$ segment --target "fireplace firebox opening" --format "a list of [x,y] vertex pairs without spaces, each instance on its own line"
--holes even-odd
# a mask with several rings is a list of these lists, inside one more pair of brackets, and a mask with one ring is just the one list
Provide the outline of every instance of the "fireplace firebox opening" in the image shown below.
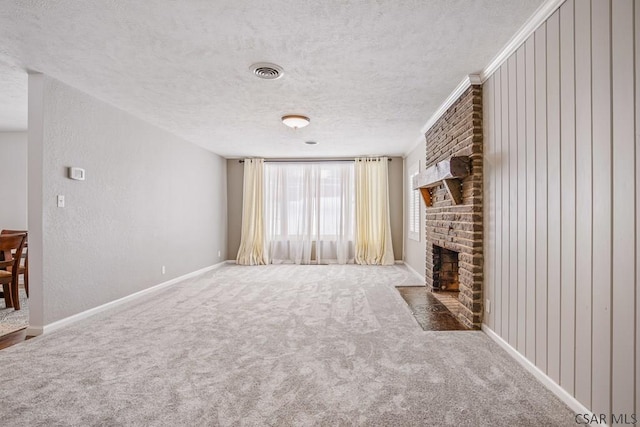
[[433,247],[433,290],[440,291],[459,292],[459,256],[457,252],[435,245]]

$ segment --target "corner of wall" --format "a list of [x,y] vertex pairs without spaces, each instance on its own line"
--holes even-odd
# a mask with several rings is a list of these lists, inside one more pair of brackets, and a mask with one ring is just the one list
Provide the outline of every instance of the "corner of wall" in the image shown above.
[[30,283],[29,324],[36,328],[44,326],[43,250],[43,192],[44,108],[44,75],[37,73],[33,73],[28,75],[28,145],[27,149],[28,167],[27,185],[28,189],[28,217],[30,269],[29,274]]

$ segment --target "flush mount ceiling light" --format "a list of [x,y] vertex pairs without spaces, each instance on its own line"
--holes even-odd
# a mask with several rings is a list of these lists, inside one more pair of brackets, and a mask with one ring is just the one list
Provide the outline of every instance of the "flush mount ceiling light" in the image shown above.
[[302,128],[306,126],[310,123],[310,119],[308,117],[300,115],[284,115],[282,119],[283,124],[294,129]]
[[280,78],[283,74],[283,68],[275,64],[269,63],[255,63],[250,68],[253,74],[260,78],[268,80],[274,80]]

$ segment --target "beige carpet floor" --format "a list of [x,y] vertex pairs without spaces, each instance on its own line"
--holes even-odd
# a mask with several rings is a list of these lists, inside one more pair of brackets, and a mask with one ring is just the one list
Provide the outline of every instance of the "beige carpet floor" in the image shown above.
[[0,418],[3,426],[461,426],[563,426],[575,424],[572,412],[481,331],[423,332],[395,287],[416,280],[404,266],[294,266],[288,265],[249,267],[228,265],[134,302],[0,352],[2,372]]

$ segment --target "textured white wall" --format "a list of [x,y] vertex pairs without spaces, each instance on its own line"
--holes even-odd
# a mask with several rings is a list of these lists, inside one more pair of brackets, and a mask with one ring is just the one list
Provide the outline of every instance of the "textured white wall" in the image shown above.
[[640,330],[638,279],[640,200],[640,159],[638,127],[640,123],[640,68],[640,6],[632,0],[567,0],[484,84],[485,166],[485,298],[491,300],[492,311],[483,318],[488,326],[586,407],[598,414],[615,414],[638,414],[640,410]]
[[243,179],[244,171],[244,164],[240,163],[238,159],[227,159],[227,184],[228,206],[228,247],[227,252],[229,258],[235,260],[239,249],[241,240],[242,218]]
[[407,177],[407,170],[417,163],[419,163],[420,171],[425,170],[426,150],[426,141],[423,141],[408,154],[404,160],[404,174],[403,178],[404,198],[404,233],[403,237],[404,241],[404,262],[423,277],[425,276],[426,260],[426,244],[425,219],[425,205],[421,197],[419,198],[420,208],[420,224],[419,241],[408,238],[409,202],[411,195],[414,190],[408,186]]
[[0,200],[2,200],[2,207],[0,210],[0,229],[26,229],[27,225],[27,132],[0,132],[0,159],[2,159],[2,165],[0,169]]
[[[30,212],[30,224],[42,222],[42,234],[35,226],[29,245],[41,245],[41,265],[36,266],[37,293],[42,291],[43,325],[109,302],[184,274],[218,263],[226,258],[226,162],[218,156],[180,139],[141,120],[47,76],[30,76],[30,164],[37,165],[39,155],[43,158],[41,190],[38,190],[38,171],[34,170],[28,185],[42,205],[40,211]],[[69,165],[86,169],[86,181],[72,181],[65,176]],[[56,208],[56,197],[59,193],[66,196],[66,208]],[[161,265],[166,265],[166,275],[161,274]],[[40,141],[36,131],[41,126]]]
[[391,226],[392,243],[395,260],[402,260],[402,254],[403,214],[404,210],[403,201],[403,171],[404,173],[403,160],[401,157],[391,157],[392,161],[388,163],[389,183],[390,220]]

